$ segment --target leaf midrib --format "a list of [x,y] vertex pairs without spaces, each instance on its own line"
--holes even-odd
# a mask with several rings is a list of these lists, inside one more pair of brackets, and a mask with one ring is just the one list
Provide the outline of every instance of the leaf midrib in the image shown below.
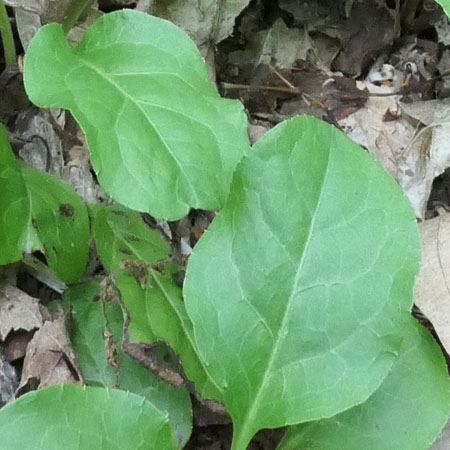
[[78,57],[79,61],[87,67],[92,70],[119,92],[126,99],[138,109],[146,119],[157,135],[160,141],[166,149],[168,153],[172,158],[190,188],[192,193],[195,197],[197,204],[198,202],[198,196],[190,180],[182,166],[171,149],[169,145],[160,133],[158,129],[142,107],[140,103],[131,96],[119,85],[113,80],[102,70],[80,57]]
[[254,417],[259,408],[259,403],[264,392],[279,350],[279,348],[284,340],[284,331],[287,325],[290,309],[291,309],[301,276],[303,267],[305,262],[311,240],[311,237],[315,228],[315,224],[323,197],[324,187],[328,178],[331,150],[334,138],[334,132],[332,132],[330,138],[331,141],[329,145],[328,156],[326,166],[326,171],[323,177],[319,195],[315,211],[311,221],[305,246],[300,260],[298,266],[289,298],[286,305],[278,335],[271,353],[258,390],[255,396],[252,404],[244,418],[244,425],[240,430],[240,434],[244,436],[248,435],[248,428],[253,433],[252,426],[248,427],[247,423],[249,417]]

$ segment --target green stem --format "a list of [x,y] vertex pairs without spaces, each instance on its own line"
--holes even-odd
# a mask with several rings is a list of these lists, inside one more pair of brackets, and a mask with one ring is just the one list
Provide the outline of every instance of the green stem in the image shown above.
[[7,67],[15,67],[17,64],[17,60],[14,39],[11,27],[5,6],[3,0],[0,0],[0,34],[1,34],[4,51],[5,63]]
[[71,6],[68,11],[67,15],[62,24],[63,31],[66,36],[75,24],[83,12],[93,0],[75,0]]

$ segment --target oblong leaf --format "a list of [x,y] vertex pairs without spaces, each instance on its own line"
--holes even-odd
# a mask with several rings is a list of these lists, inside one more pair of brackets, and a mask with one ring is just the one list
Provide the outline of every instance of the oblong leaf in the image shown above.
[[[63,299],[71,310],[73,321],[71,332],[71,337],[84,380],[89,385],[101,385],[105,387],[115,387],[141,395],[152,403],[167,416],[170,424],[176,449],[183,448],[190,436],[192,429],[192,414],[190,396],[184,387],[175,388],[157,378],[148,370],[122,351],[122,339],[123,317],[120,304],[111,302],[94,301],[100,292],[99,282],[90,282],[76,285],[65,291]],[[106,334],[107,329],[112,335]]]
[[167,264],[164,275],[153,269],[149,270],[147,286],[143,289],[134,277],[126,273],[122,273],[115,276],[115,281],[120,291],[122,300],[127,310],[130,320],[128,331],[131,342],[152,344],[162,340],[168,344],[179,357],[188,380],[194,383],[196,392],[204,398],[222,401],[222,393],[210,378],[207,372],[200,362],[196,353],[193,337],[193,329],[184,305],[181,288],[174,281],[177,269]]
[[111,207],[100,206],[95,210],[92,229],[97,251],[100,259],[106,270],[110,272],[120,268],[122,261],[129,260],[139,260],[149,264],[157,263],[156,262],[169,256],[169,246],[158,232],[148,227],[137,212],[128,209],[120,205],[115,205]]
[[255,431],[329,417],[364,401],[378,388],[390,369],[398,353],[402,337],[397,322],[411,309],[413,281],[419,266],[420,244],[415,218],[408,202],[393,179],[364,151],[335,128],[314,118],[302,116],[278,125],[257,142],[251,155],[243,160],[237,169],[226,205],[194,249],[189,261],[184,287],[185,305],[194,327],[195,343],[201,359],[215,383],[224,390],[224,401],[233,419],[235,433],[233,450],[244,449]]
[[32,449],[37,450],[72,450],[87,449],[110,450],[139,450],[174,449],[171,433],[167,418],[149,402],[137,395],[122,391],[91,387],[81,388],[74,385],[65,384],[31,392],[0,410],[0,422],[1,444],[5,449],[12,450]]
[[285,436],[278,449],[283,450],[296,450],[304,448],[311,450],[391,450],[428,450],[446,423],[450,412],[450,385],[448,371],[441,350],[429,332],[410,318],[408,325],[404,330],[405,336],[400,355],[394,364],[392,370],[378,390],[364,403],[329,419],[292,427]]
[[35,230],[40,242],[40,248],[46,257],[48,265],[60,279],[68,283],[77,282],[81,277],[87,264],[89,241],[89,219],[85,204],[69,185],[57,177],[53,175],[39,171],[33,168],[22,168],[22,174],[29,196],[31,207],[31,212],[28,227]]
[[26,240],[25,231],[30,221],[30,207],[27,190],[24,183],[19,165],[11,149],[5,128],[0,124],[0,250],[0,265],[5,265],[9,263],[15,262],[21,259],[23,250],[26,245]]
[[175,220],[185,215],[190,208],[215,209],[224,203],[235,166],[249,146],[246,128],[246,118],[241,104],[231,100],[221,99],[209,81],[206,66],[195,45],[184,32],[169,22],[131,10],[122,10],[102,17],[87,31],[80,44],[73,49],[69,48],[60,26],[53,24],[41,28],[31,43],[26,54],[24,80],[27,93],[35,105],[69,109],[85,133],[94,169],[102,186],[108,194],[120,203],[137,210],[149,212],[155,217]]

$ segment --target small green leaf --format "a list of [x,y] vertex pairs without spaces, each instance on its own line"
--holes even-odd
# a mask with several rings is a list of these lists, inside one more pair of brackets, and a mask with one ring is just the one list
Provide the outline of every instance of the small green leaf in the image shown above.
[[30,227],[35,229],[40,241],[40,248],[46,257],[49,266],[61,280],[70,283],[78,281],[83,273],[87,262],[89,238],[89,220],[85,204],[73,191],[70,186],[57,177],[31,168],[22,168],[22,174],[28,191],[31,207],[31,221],[27,224],[31,235]]
[[137,395],[122,391],[91,387],[81,388],[74,385],[65,384],[28,393],[0,410],[0,425],[1,445],[4,449],[13,450],[31,449],[36,450],[76,450],[85,449],[108,450],[168,450],[175,449],[168,421],[164,414],[148,401]]
[[134,277],[123,273],[114,278],[120,291],[122,300],[127,309],[130,319],[128,331],[132,342],[152,344],[160,340],[166,341],[180,358],[185,374],[190,381],[194,382],[196,391],[204,398],[222,401],[222,394],[214,384],[197,357],[194,346],[192,325],[186,313],[181,288],[173,281],[176,274],[176,268],[166,265],[164,275],[150,268],[146,289],[142,289]]
[[159,233],[145,225],[139,213],[118,205],[111,207],[99,206],[94,213],[93,228],[93,235],[99,257],[106,270],[110,273],[121,267],[121,262],[127,260],[139,260],[151,264],[167,257],[169,253],[168,245],[164,240]]
[[89,221],[85,205],[66,183],[54,176],[31,168],[20,168],[9,145],[6,132],[0,124],[0,266],[21,259],[22,253],[42,250],[49,266],[61,280],[69,283],[77,281],[82,275],[87,262],[89,235]]
[[6,131],[0,123],[0,250],[0,265],[5,265],[22,259],[22,252],[27,246],[27,239],[25,231],[30,221],[30,206],[27,191],[24,183],[19,165],[10,147]]
[[[183,387],[175,388],[158,379],[149,371],[124,353],[121,348],[123,320],[122,312],[119,304],[111,302],[103,303],[98,299],[99,285],[98,281],[76,285],[68,289],[64,295],[64,300],[71,307],[73,320],[71,336],[83,377],[88,385],[100,385],[113,388],[117,382],[120,389],[132,392],[146,398],[168,417],[177,449],[183,448],[190,436],[192,429],[192,419],[191,404],[189,395]],[[113,367],[107,362],[107,351],[105,347],[109,341],[105,342],[104,333],[107,328],[111,332],[117,355],[118,371],[118,379]]]
[[437,3],[442,6],[443,9],[446,15],[450,18],[450,0],[436,0]]
[[411,309],[413,281],[419,266],[420,244],[416,222],[409,203],[394,180],[364,151],[335,128],[312,117],[303,116],[292,119],[277,126],[256,143],[250,156],[242,161],[235,174],[227,203],[195,248],[188,264],[184,288],[186,310],[194,326],[195,347],[211,378],[224,391],[224,402],[233,419],[234,433],[233,450],[244,450],[254,434],[262,428],[271,428],[329,417],[364,401],[378,388],[392,367],[401,345],[402,331],[398,324]]
[[167,21],[130,10],[123,10],[103,16],[87,31],[79,45],[72,49],[68,46],[60,26],[52,23],[40,29],[29,46],[25,60],[24,80],[27,93],[35,104],[42,107],[60,107],[70,110],[86,135],[93,166],[100,183],[107,193],[120,203],[136,210],[148,212],[156,217],[174,220],[186,215],[190,208],[215,209],[223,205],[226,198],[234,169],[242,156],[249,148],[245,115],[240,102],[220,98],[208,79],[206,66],[195,45],[183,31]]
[[310,450],[390,450],[427,450],[437,437],[447,421],[450,411],[450,386],[447,368],[439,346],[425,329],[411,318],[405,330],[405,338],[399,358],[395,362],[392,370],[378,390],[364,403],[329,419],[296,426],[290,429],[278,448],[280,450],[296,450],[306,448]]

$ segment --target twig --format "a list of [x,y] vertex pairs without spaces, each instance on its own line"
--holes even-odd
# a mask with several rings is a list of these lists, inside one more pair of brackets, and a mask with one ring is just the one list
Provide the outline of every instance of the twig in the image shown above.
[[232,90],[246,89],[251,90],[263,90],[276,92],[287,93],[295,95],[299,95],[301,93],[298,89],[294,88],[285,87],[267,86],[255,85],[237,84],[222,82],[221,87],[225,89]]
[[0,33],[2,38],[3,46],[4,51],[5,63],[7,67],[17,67],[17,59],[15,47],[14,43],[14,39],[11,27],[4,2],[0,0]]
[[63,31],[66,36],[70,31],[77,21],[83,12],[89,5],[93,0],[74,0],[73,4],[69,8],[67,15],[62,24]]
[[270,69],[277,75],[282,82],[290,88],[295,90],[296,89],[294,85],[293,85],[283,76],[273,67],[270,65],[269,64]]

